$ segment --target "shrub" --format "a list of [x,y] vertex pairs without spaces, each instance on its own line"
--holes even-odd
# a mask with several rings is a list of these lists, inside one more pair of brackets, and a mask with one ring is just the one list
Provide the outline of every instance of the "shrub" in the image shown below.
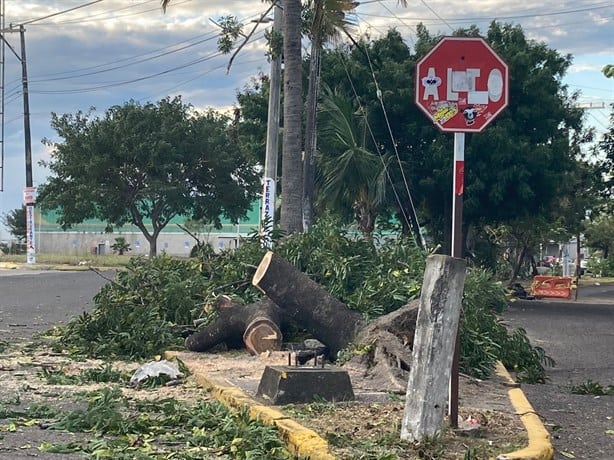
[[[252,276],[266,250],[261,247],[258,235],[253,234],[237,250],[215,253],[204,246],[195,259],[179,260],[163,255],[152,259],[142,258],[132,259],[126,271],[119,273],[115,281],[104,286],[95,298],[95,308],[91,314],[85,313],[68,324],[62,334],[61,343],[76,352],[101,357],[147,358],[162,353],[166,348],[182,346],[182,331],[193,327],[194,320],[206,316],[202,308],[219,294],[226,294],[243,303],[255,302],[262,294],[251,285]],[[425,266],[426,256],[410,238],[379,234],[371,241],[349,232],[333,219],[322,219],[310,232],[294,235],[276,243],[275,250],[351,308],[362,313],[368,319],[396,310],[419,296]],[[498,359],[517,372],[520,378],[529,381],[542,381],[546,378],[543,365],[552,363],[541,349],[532,347],[523,329],[509,333],[498,318],[507,305],[502,284],[494,282],[490,273],[479,269],[472,269],[466,279],[461,322],[460,370],[481,379],[490,376]]]

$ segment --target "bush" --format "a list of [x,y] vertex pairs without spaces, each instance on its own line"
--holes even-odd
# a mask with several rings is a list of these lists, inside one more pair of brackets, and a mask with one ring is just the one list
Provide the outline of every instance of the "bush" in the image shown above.
[[614,277],[614,258],[612,257],[602,259],[590,259],[588,263],[588,269],[591,274],[598,275],[604,277]]
[[[258,300],[262,294],[251,284],[252,275],[265,252],[256,234],[244,241],[238,249],[217,254],[203,246],[195,259],[177,260],[165,255],[150,259],[140,258],[132,259],[126,271],[119,273],[115,281],[103,287],[96,297],[94,310],[71,321],[62,333],[61,343],[76,352],[101,357],[149,358],[171,347],[181,347],[183,342],[182,332],[193,328],[194,319],[207,317],[203,307],[220,294],[230,295],[236,302],[249,303]],[[319,221],[310,232],[291,236],[275,243],[275,250],[351,308],[362,313],[365,318],[373,318],[395,310],[419,296],[427,257],[410,238],[378,235],[372,241],[347,232],[334,218]],[[532,347],[524,331],[518,330],[509,333],[498,318],[506,306],[505,290],[485,270],[472,269],[466,279],[461,320],[460,368],[463,372],[481,378],[489,377],[499,359],[522,378],[529,381],[542,381],[546,378],[543,365],[551,363],[541,349]]]

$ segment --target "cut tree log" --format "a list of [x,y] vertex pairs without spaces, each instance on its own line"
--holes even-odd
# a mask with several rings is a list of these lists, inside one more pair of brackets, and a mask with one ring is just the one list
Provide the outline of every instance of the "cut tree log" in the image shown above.
[[268,298],[264,298],[260,301],[252,304],[244,305],[233,303],[228,296],[221,296],[216,299],[214,307],[218,312],[218,316],[213,322],[186,338],[185,345],[188,350],[201,352],[207,351],[224,342],[230,347],[240,345],[240,337],[247,350],[252,354],[259,354],[266,351],[280,350],[283,339],[281,328],[283,314],[277,305]]
[[253,277],[252,284],[257,287],[279,306],[290,318],[323,343],[328,347],[330,358],[336,359],[338,352],[345,348],[354,341],[357,332],[367,324],[360,313],[351,310],[342,302],[332,296],[323,288],[287,261],[269,250],[261,261]]
[[344,303],[333,297],[323,288],[288,262],[272,252],[267,252],[256,271],[252,283],[259,288],[287,314],[289,319],[295,321],[329,348],[329,357],[333,360],[337,360],[339,351],[345,350],[349,351],[340,362],[351,374],[360,375],[362,381],[369,385],[369,390],[405,392],[411,361],[412,346],[418,309],[418,300],[413,301],[409,304],[370,322],[365,321],[360,313],[349,309]]
[[[232,303],[229,298],[221,298],[216,302],[220,315],[217,321],[186,339],[186,346],[193,351],[207,351],[222,342],[244,342],[250,353],[258,353],[269,346],[270,337],[279,336],[275,348],[281,346],[281,332],[289,322],[295,323],[328,347],[328,358],[342,365],[351,375],[359,375],[365,390],[405,392],[412,358],[412,347],[418,308],[417,300],[393,312],[369,322],[365,321],[360,313],[351,309],[284,259],[272,252],[266,252],[251,282],[268,296],[261,302],[244,306]],[[348,351],[340,356],[339,351]]]

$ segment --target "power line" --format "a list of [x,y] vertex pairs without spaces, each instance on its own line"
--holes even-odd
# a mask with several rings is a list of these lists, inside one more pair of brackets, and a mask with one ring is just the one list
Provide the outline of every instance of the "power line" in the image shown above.
[[116,62],[123,62],[128,61],[128,63],[124,65],[114,65],[116,66],[98,70],[59,77],[35,79],[31,79],[31,82],[37,83],[72,79],[82,77],[96,75],[112,71],[128,68],[128,67],[147,62],[179,52],[209,41],[216,38],[216,36],[212,36],[187,45],[154,55],[147,58],[139,59],[134,60],[134,57],[124,59]]
[[[504,15],[475,17],[453,18],[447,18],[441,17],[428,6],[424,0],[420,1],[432,12],[436,15],[438,19],[448,26],[452,23],[464,23],[474,21],[480,22],[498,20],[517,19],[554,16],[560,15],[573,14],[604,9],[613,8],[614,6],[611,1],[598,3],[588,7],[554,11],[546,11],[538,8],[536,12],[526,13],[515,15]],[[405,20],[420,21],[418,22],[432,21],[432,18],[413,17],[409,17]],[[361,15],[366,16],[384,18],[389,18],[392,16],[381,15],[373,13],[361,13]],[[390,11],[384,4],[384,0],[376,0],[382,3],[383,7]],[[398,15],[393,14],[392,17],[399,19]]]
[[105,0],[94,0],[94,1],[84,4],[66,10],[60,11],[46,16],[19,23],[23,26],[46,19],[67,13],[73,11],[99,3]]

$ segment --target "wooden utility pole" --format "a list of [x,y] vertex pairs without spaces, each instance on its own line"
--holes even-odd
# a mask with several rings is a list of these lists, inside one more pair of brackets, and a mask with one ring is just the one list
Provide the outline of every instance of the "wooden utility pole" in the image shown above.
[[25,39],[25,29],[23,25],[20,25],[21,60],[22,72],[23,103],[24,113],[24,130],[26,179],[26,187],[33,187],[32,166],[31,137],[29,103],[29,97],[26,54]]
[[31,137],[28,82],[25,37],[25,27],[21,24],[19,29],[20,33],[21,53],[22,77],[23,102],[24,114],[24,133],[25,155],[26,181],[26,186],[24,190],[24,199],[26,207],[26,238],[27,264],[36,264],[36,258],[34,214],[35,191],[33,187],[32,164]]
[[5,44],[3,34],[5,26],[5,0],[0,0],[0,29],[1,31],[0,36],[2,39],[0,45],[0,192],[4,192],[4,123],[5,101]]
[[[280,101],[281,83],[281,50],[275,50],[271,60],[267,129],[265,162],[264,169],[261,220],[261,236],[263,247],[272,248],[272,233],[274,225],[275,215],[276,191],[277,165],[279,137]],[[281,33],[283,22],[283,11],[279,1],[275,4],[273,30],[274,34]]]

